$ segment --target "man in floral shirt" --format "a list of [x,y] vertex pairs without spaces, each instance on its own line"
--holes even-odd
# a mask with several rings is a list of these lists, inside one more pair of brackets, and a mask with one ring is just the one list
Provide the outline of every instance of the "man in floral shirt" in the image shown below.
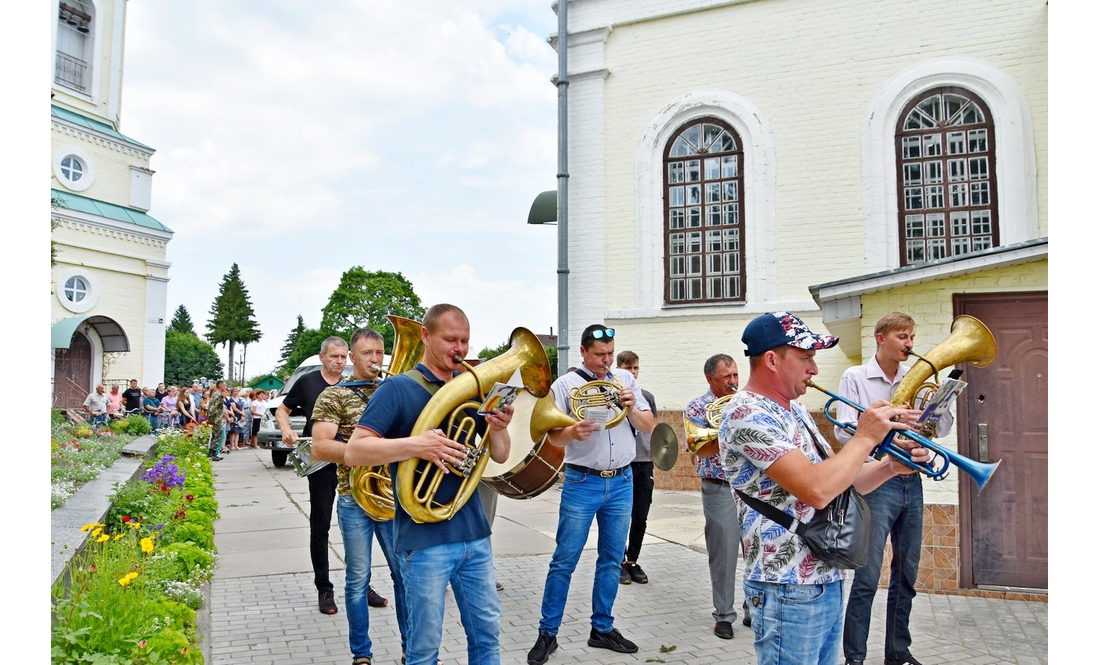
[[382,335],[373,329],[365,328],[354,332],[351,337],[350,357],[354,370],[349,381],[325,388],[317,398],[312,411],[312,455],[314,460],[336,462],[337,486],[337,515],[345,552],[345,598],[353,663],[371,663],[373,645],[369,633],[369,615],[368,608],[371,591],[372,539],[376,537],[389,566],[395,589],[395,606],[403,653],[405,652],[407,613],[404,600],[404,587],[393,548],[393,520],[375,521],[354,499],[350,482],[350,468],[343,463],[346,445],[379,382],[379,367],[384,359],[384,343]]
[[[718,452],[718,443],[716,439],[696,450],[696,471],[701,480],[701,495],[705,525],[704,534],[707,548],[714,609],[712,615],[715,621],[714,632],[719,638],[730,639],[734,636],[732,622],[737,620],[735,605],[736,575],[738,565],[738,529],[736,501],[725,478]],[[704,376],[709,386],[707,392],[691,401],[685,410],[684,417],[700,427],[710,428],[707,418],[707,406],[719,398],[734,394],[739,386],[738,368],[733,358],[725,354],[714,354],[704,363]],[[744,625],[749,625],[747,612]]]
[[[838,453],[822,460],[813,438],[828,448],[808,411],[797,399],[807,391],[807,384],[818,371],[814,357],[817,350],[830,348],[838,343],[838,337],[813,334],[802,320],[787,311],[761,315],[749,323],[742,336],[750,362],[750,379],[725,410],[718,438],[725,476],[734,488],[804,522],[850,486],[865,493],[896,475],[913,472],[892,458],[864,461],[892,429],[905,429],[909,426],[896,420],[911,415],[910,410],[891,406],[888,401],[875,402],[859,417],[856,434]],[[842,572],[818,559],[800,537],[740,502],[742,546],[746,562],[744,590],[752,611],[758,665],[808,664],[835,665],[839,659],[843,611]],[[916,447],[912,452],[914,460],[927,461],[930,452]]]

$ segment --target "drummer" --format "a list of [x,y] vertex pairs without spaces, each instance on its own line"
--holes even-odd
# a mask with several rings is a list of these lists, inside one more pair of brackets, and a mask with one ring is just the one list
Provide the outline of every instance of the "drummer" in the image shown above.
[[[276,412],[276,420],[282,436],[282,440],[288,447],[295,447],[299,437],[290,425],[290,416],[301,415],[307,420],[302,433],[304,437],[312,436],[312,413],[317,398],[324,389],[340,382],[348,359],[348,346],[346,341],[336,335],[325,339],[321,344],[319,356],[322,368],[304,375],[293,385]],[[310,501],[310,551],[315,583],[318,593],[318,607],[321,614],[334,615],[338,610],[335,602],[334,587],[329,576],[329,532],[337,484],[336,466],[332,465],[327,466],[307,476]]]
[[317,398],[313,413],[312,460],[337,463],[337,516],[343,542],[346,569],[344,594],[353,664],[370,663],[373,657],[368,606],[385,606],[387,602],[371,588],[372,540],[376,538],[385,557],[393,580],[396,615],[404,655],[406,643],[407,612],[404,600],[404,586],[393,547],[393,520],[377,521],[358,504],[352,493],[350,468],[343,463],[346,446],[379,382],[384,346],[382,335],[372,328],[355,330],[351,337],[351,358],[353,372],[349,382],[327,388]]

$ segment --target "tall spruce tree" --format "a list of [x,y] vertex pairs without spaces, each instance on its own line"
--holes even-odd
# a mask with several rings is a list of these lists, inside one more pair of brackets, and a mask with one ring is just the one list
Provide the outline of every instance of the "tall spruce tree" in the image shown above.
[[168,329],[197,336],[197,334],[194,329],[193,323],[188,311],[185,306],[180,304],[175,312],[173,318],[170,323]]
[[257,341],[263,336],[254,318],[255,314],[246,288],[243,283],[238,265],[234,263],[221,282],[218,295],[211,306],[210,317],[206,325],[207,330],[206,339],[213,345],[228,344],[228,380],[231,384],[234,380],[234,351],[237,343],[247,344]]
[[292,367],[288,366],[290,358],[294,354],[298,341],[303,333],[306,329],[303,317],[299,314],[297,317],[297,325],[287,336],[283,346],[280,352],[280,367],[288,371],[296,368],[296,366]]

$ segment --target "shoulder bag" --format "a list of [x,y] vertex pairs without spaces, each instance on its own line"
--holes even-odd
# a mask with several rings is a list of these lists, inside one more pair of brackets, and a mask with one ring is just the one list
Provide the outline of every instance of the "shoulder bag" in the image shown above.
[[[871,511],[862,495],[850,485],[825,507],[816,511],[809,522],[803,522],[771,505],[737,490],[737,494],[750,506],[773,521],[802,537],[809,549],[822,561],[838,569],[858,569],[865,565],[869,557],[871,524]],[[818,451],[824,460],[828,457],[812,429],[807,427]]]

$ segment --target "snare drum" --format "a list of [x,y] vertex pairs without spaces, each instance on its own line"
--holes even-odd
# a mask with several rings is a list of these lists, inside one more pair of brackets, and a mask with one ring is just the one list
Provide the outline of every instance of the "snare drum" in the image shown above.
[[326,461],[313,461],[311,454],[312,438],[300,438],[295,447],[288,455],[298,477],[305,477],[317,471],[330,463]]

